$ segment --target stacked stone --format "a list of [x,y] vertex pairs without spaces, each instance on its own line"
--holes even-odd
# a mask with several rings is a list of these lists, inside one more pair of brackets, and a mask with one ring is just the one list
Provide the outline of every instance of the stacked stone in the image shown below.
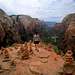
[[11,69],[10,62],[11,62],[10,57],[8,50],[8,48],[3,48],[2,46],[1,50],[0,63],[0,75],[4,75],[2,74],[8,71],[9,73]]
[[72,54],[73,54],[71,50],[68,50],[65,55],[65,63],[68,64],[72,64],[73,60]]
[[53,51],[53,46],[50,44],[48,44],[48,46],[47,50],[49,51]]
[[3,61],[4,62],[10,61],[10,57],[8,52],[8,48],[1,48],[1,53],[0,54]]
[[65,63],[63,67],[63,75],[75,75],[74,72],[75,71],[74,67],[75,67],[73,63],[73,59],[72,54],[73,54],[71,50],[70,49],[68,50],[67,51],[65,55]]
[[32,48],[32,41],[30,40],[28,44],[28,50],[30,55],[33,54],[34,54]]
[[67,51],[65,55],[65,62],[63,66],[60,70],[59,74],[57,75],[75,75],[74,71],[75,72],[74,66],[75,67],[73,63],[73,59],[72,54],[73,54],[71,50],[70,49],[68,50]]
[[20,56],[20,58],[24,60],[24,59],[28,59],[29,57],[29,53],[27,43],[25,43],[25,44],[21,46],[20,51],[19,49],[18,53]]

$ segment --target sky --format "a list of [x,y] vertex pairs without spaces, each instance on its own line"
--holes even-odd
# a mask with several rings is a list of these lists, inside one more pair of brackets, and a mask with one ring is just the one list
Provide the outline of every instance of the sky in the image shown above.
[[57,22],[61,22],[63,18],[67,15],[71,13],[75,13],[75,0],[0,0],[0,8],[2,9],[9,15],[21,14],[30,15],[31,17],[38,18],[41,20],[48,21]]

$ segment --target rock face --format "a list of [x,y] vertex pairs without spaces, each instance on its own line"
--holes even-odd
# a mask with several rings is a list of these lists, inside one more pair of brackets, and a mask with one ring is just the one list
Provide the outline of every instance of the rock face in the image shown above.
[[[11,15],[10,17],[12,18],[14,26],[20,35],[22,41],[23,40],[24,41],[29,40],[33,37],[33,33],[38,29],[40,29],[40,23],[41,21],[36,18],[33,18],[29,16],[25,15]],[[34,30],[35,30],[35,31],[34,32]],[[30,37],[27,37],[28,36]]]
[[[5,44],[10,45],[15,42],[19,42],[20,41],[20,37],[18,32],[16,28],[14,26],[12,18],[7,15],[3,10],[0,10],[0,34],[1,40],[0,38],[1,42],[2,47],[3,46],[7,45]],[[2,44],[3,44],[4,45],[2,45]]]
[[5,36],[7,39],[8,35],[5,34],[9,34],[10,31],[11,33],[11,29],[10,29],[12,25],[12,21],[10,17],[2,10],[0,8],[0,36],[1,40],[0,38],[1,41],[0,42],[3,42],[3,40],[6,42]]
[[[32,23],[32,17],[25,15],[13,15],[9,16],[11,17],[13,21],[13,25],[14,24],[17,24],[17,25],[16,25],[17,27],[19,26],[17,26],[18,25],[20,26],[24,26],[24,27],[26,30],[28,26],[30,26],[31,21]],[[17,29],[19,30],[20,28],[20,27]]]
[[15,42],[19,42],[17,43],[21,42],[20,43],[25,41],[29,41],[31,38],[32,40],[33,34],[36,30],[39,31],[38,29],[40,29],[40,23],[41,21],[36,18],[33,18],[29,16],[25,15],[14,15],[8,16],[1,8],[0,11],[0,45],[1,43],[0,47],[2,45],[3,46],[10,45]]
[[63,19],[62,23],[66,26],[66,30],[64,35],[66,36],[64,36],[63,45],[64,49],[70,49],[74,51],[75,47],[75,14],[71,14],[67,16]]

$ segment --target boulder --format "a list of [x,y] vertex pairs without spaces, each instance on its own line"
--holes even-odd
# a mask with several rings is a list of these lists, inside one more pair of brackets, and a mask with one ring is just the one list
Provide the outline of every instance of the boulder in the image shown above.
[[69,49],[73,50],[74,53],[75,51],[74,52],[75,46],[75,13],[71,14],[70,14],[65,17],[62,22],[66,27],[66,30],[64,34],[64,38],[62,44],[63,49],[67,49],[65,50]]

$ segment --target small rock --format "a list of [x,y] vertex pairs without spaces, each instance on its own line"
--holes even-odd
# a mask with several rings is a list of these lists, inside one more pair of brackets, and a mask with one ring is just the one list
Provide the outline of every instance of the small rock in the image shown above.
[[38,75],[42,75],[42,73],[39,67],[41,64],[41,62],[39,61],[35,62],[30,63],[29,69],[32,74]]
[[10,64],[8,62],[4,62],[3,64],[2,62],[2,66],[3,70],[10,70]]
[[43,58],[39,60],[43,63],[47,63],[48,61],[48,59],[47,58]]

